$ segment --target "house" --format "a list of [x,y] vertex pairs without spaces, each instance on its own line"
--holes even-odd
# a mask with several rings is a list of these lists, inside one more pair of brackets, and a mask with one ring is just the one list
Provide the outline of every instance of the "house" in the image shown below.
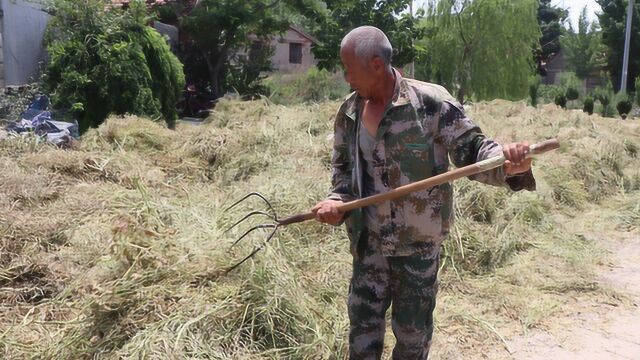
[[[21,85],[32,82],[39,76],[46,54],[43,44],[43,38],[50,16],[43,9],[50,0],[0,0],[0,87],[16,85]],[[270,37],[269,45],[274,47],[275,52],[272,58],[272,64],[275,70],[291,73],[304,72],[317,63],[311,52],[311,47],[316,41],[313,37],[294,27],[290,27],[286,32],[280,35]],[[169,44],[174,52],[180,45],[179,30],[176,26],[161,23],[156,21],[151,25],[162,34],[167,36]],[[126,6],[129,0],[112,0],[112,6]],[[254,41],[258,41],[257,36],[253,36]]]
[[272,60],[272,65],[275,71],[294,73],[306,72],[310,67],[315,66],[317,62],[314,57],[311,48],[317,41],[311,36],[305,33],[296,27],[290,26],[284,34],[271,37],[270,46],[274,46],[275,50]]
[[[562,48],[547,62],[546,67],[547,75],[542,78],[542,83],[546,85],[558,85],[560,82],[560,75],[564,72],[568,71],[567,63]],[[606,83],[606,78],[601,75],[601,70],[595,69],[588,77],[582,81],[582,89],[578,89],[582,92],[588,92],[598,87],[604,86]]]
[[558,85],[560,80],[559,77],[561,73],[566,71],[566,60],[562,48],[557,53],[553,55],[545,65],[547,75],[542,78],[542,83],[546,85]]
[[45,56],[42,42],[44,33],[50,16],[42,10],[48,0],[0,0],[0,87],[15,85],[22,85],[30,82],[38,76]]

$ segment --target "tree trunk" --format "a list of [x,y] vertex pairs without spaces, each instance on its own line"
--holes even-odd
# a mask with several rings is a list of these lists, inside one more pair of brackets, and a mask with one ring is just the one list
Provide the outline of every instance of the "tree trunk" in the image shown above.
[[218,55],[217,57],[211,56],[207,53],[203,53],[204,57],[206,61],[209,74],[209,78],[211,85],[212,91],[215,98],[223,97],[222,80],[222,73],[225,57],[226,56]]

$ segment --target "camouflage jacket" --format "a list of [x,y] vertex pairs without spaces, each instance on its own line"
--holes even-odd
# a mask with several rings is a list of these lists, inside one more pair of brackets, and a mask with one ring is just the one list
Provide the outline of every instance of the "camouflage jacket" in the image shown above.
[[[462,167],[503,153],[501,146],[483,135],[481,131],[464,113],[459,103],[441,86],[403,78],[397,71],[394,98],[387,107],[380,122],[376,136],[373,154],[374,185],[376,193],[381,193],[416,181],[447,172],[449,168],[449,155],[455,166]],[[379,204],[374,208],[379,222],[371,229],[380,240],[383,256],[401,256],[438,251],[441,243],[448,233],[453,221],[453,194],[451,184],[447,183],[414,193],[399,199]],[[332,190],[328,198],[349,201],[362,197],[362,176],[363,166],[359,146],[358,137],[361,126],[360,116],[364,102],[355,92],[346,98],[336,115],[334,132]],[[471,179],[498,186],[507,186],[514,190],[535,190],[535,181],[531,172],[507,178],[501,168],[470,177]],[[358,241],[364,227],[363,210],[356,210],[349,213],[345,220],[353,254],[357,254]]]

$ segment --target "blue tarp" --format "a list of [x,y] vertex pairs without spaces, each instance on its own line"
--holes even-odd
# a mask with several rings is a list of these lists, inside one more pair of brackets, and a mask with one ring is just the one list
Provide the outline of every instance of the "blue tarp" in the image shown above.
[[77,121],[69,122],[55,121],[52,117],[52,113],[48,111],[49,101],[47,95],[41,95],[34,100],[22,114],[20,121],[10,122],[5,128],[6,132],[21,133],[32,132],[39,136],[46,138],[47,141],[60,146],[67,144],[71,141],[71,138],[79,138],[79,129]]

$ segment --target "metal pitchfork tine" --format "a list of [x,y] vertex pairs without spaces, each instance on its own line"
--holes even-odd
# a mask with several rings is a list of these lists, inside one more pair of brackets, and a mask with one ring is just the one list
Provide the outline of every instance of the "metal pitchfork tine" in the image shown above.
[[313,218],[316,216],[312,212],[296,215],[282,219],[279,219],[277,213],[269,201],[261,194],[257,192],[251,192],[240,199],[224,210],[226,212],[251,197],[258,197],[270,208],[271,214],[261,210],[251,211],[224,231],[226,233],[238,225],[250,218],[257,215],[265,216],[274,222],[272,223],[267,223],[254,226],[248,230],[232,243],[231,248],[237,244],[244,238],[254,231],[259,229],[270,228],[274,229],[269,234],[264,242],[254,248],[254,250],[247,256],[231,267],[225,270],[225,274],[236,268],[253,256],[265,246],[275,235],[279,227],[290,224],[305,221]]
[[[464,177],[470,176],[502,166],[505,162],[504,156],[500,155],[482,161],[419,181],[402,186],[386,192],[344,203],[338,206],[338,210],[342,213],[402,197],[414,192],[426,189]],[[224,272],[226,274],[233,270],[252,257],[266,245],[275,235],[279,227],[316,218],[315,214],[311,212],[297,214],[280,220],[275,210],[269,201],[261,193],[253,192],[248,194],[228,207],[225,212],[253,196],[257,197],[265,202],[271,211],[271,214],[264,211],[252,211],[228,228],[225,233],[253,216],[259,215],[267,217],[274,222],[256,225],[247,231],[230,246],[235,245],[249,234],[258,229],[271,228],[273,229],[264,242],[254,248],[250,254]],[[555,138],[531,145],[525,158],[531,158],[549,151],[559,148],[559,143]]]

